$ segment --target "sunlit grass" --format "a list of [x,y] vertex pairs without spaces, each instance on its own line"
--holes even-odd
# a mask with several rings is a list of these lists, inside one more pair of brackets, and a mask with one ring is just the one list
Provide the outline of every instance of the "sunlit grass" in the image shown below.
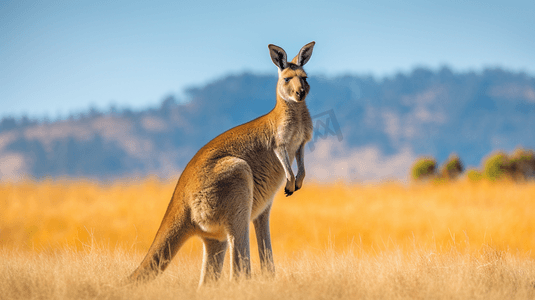
[[285,299],[367,298],[382,299],[421,298],[444,299],[522,299],[534,297],[535,267],[533,248],[535,241],[535,183],[468,181],[416,184],[385,183],[376,185],[306,183],[304,188],[290,197],[285,197],[282,191],[276,197],[271,216],[271,229],[277,273],[275,279],[260,275],[254,237],[252,232],[253,276],[252,280],[233,282],[228,281],[228,257],[225,264],[223,280],[202,290],[196,290],[200,272],[202,248],[198,239],[193,239],[182,248],[170,268],[155,281],[139,287],[120,288],[116,284],[136,268],[150,245],[170,199],[175,183],[151,178],[139,181],[120,181],[104,184],[80,180],[33,181],[0,184],[0,298],[12,299],[47,298],[61,299],[96,298],[141,299],[180,298],[272,299],[281,297]]
[[386,250],[379,253],[368,253],[358,248],[339,251],[333,249],[315,253],[304,252],[299,255],[279,258],[275,277],[267,276],[255,268],[249,280],[229,280],[228,268],[224,269],[223,279],[197,290],[197,285],[200,274],[200,260],[179,256],[173,265],[156,279],[146,284],[125,286],[120,283],[137,264],[141,257],[120,249],[109,250],[101,245],[93,245],[80,250],[67,249],[52,251],[23,253],[3,250],[0,254],[0,294],[2,299],[532,299],[535,295],[533,280],[535,276],[535,262],[523,255],[513,254],[488,247],[483,247],[471,253],[452,250],[439,253],[423,250],[417,246],[409,251],[398,249]]
[[[271,216],[271,228],[275,254],[289,255],[303,251],[321,251],[333,245],[336,249],[344,250],[353,244],[373,252],[393,248],[405,248],[417,243],[423,247],[447,251],[450,247],[479,249],[483,245],[491,245],[497,249],[527,252],[535,247],[535,183],[516,184],[511,182],[500,183],[460,181],[452,183],[403,185],[395,183],[368,185],[334,183],[330,184],[309,183],[291,197],[285,197],[281,191],[276,197]],[[70,180],[12,183],[0,183],[0,247],[38,251],[61,248],[67,245],[79,249],[88,242],[92,233],[96,240],[113,248],[117,245],[126,246],[137,252],[144,252],[149,247],[170,199],[175,182],[162,182],[153,178],[140,181],[120,181],[109,184]],[[185,253],[198,252],[201,243],[192,239],[181,252]]]

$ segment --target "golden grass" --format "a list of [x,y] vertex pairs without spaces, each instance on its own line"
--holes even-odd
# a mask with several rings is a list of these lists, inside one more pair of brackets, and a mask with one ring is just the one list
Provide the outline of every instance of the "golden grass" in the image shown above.
[[154,281],[139,286],[122,286],[118,284],[137,264],[142,256],[134,256],[122,250],[111,251],[101,246],[93,246],[81,251],[65,250],[53,253],[19,253],[11,251],[0,252],[0,299],[7,299],[314,299],[531,299],[535,297],[534,279],[535,275],[535,261],[523,257],[485,247],[471,254],[454,251],[447,253],[435,253],[415,248],[408,252],[400,250],[389,250],[376,254],[365,253],[360,250],[343,252],[329,250],[317,254],[305,253],[296,257],[278,259],[276,277],[265,276],[254,269],[251,279],[229,281],[228,268],[224,269],[224,278],[198,290],[197,285],[200,274],[200,260],[178,256],[175,263]]
[[[297,252],[323,251],[334,244],[335,249],[344,250],[353,244],[373,252],[387,249],[412,247],[414,243],[437,250],[449,251],[449,247],[479,249],[483,245],[490,245],[499,250],[527,252],[535,247],[535,183],[516,184],[511,182],[496,183],[460,181],[453,183],[410,185],[387,183],[377,185],[309,184],[289,198],[281,192],[276,197],[272,212],[271,229],[275,253],[291,255]],[[131,247],[133,251],[144,252],[149,247],[170,199],[175,182],[161,182],[154,178],[136,182],[116,182],[107,185],[86,181],[71,181],[67,180],[0,184],[0,247],[39,251],[61,248],[67,245],[79,249],[89,242],[91,232],[98,242],[113,248],[118,245]],[[201,243],[193,239],[181,252],[197,252]]]
[[[215,285],[196,291],[200,270],[201,245],[198,239],[193,239],[182,248],[171,267],[159,279],[145,286],[123,289],[108,286],[128,275],[139,263],[153,239],[174,188],[174,182],[162,182],[155,179],[101,184],[87,181],[65,180],[0,184],[0,298],[53,298],[57,299],[96,298],[142,299],[151,298],[206,298],[261,299],[360,298],[383,299],[423,298],[444,299],[496,299],[533,298],[535,275],[534,249],[535,237],[535,183],[516,184],[511,182],[494,183],[461,181],[453,183],[406,185],[387,183],[376,185],[359,185],[307,183],[302,190],[287,198],[280,192],[275,200],[272,213],[271,228],[277,274],[276,278],[267,278],[259,274],[255,242],[252,234],[253,269],[255,274],[251,280],[230,282],[225,278]],[[228,277],[228,257],[224,268]]]

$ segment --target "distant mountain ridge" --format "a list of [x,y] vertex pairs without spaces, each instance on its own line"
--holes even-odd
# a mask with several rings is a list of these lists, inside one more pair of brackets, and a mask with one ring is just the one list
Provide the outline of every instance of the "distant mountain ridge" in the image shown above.
[[[331,111],[316,120],[316,124],[330,125],[316,128],[320,137],[306,155],[309,176],[322,180],[334,180],[339,179],[365,181],[405,177],[412,162],[418,155],[431,155],[443,162],[451,152],[457,153],[465,164],[477,166],[484,156],[497,149],[509,151],[518,146],[535,148],[535,78],[523,73],[510,72],[500,69],[491,69],[476,73],[472,72],[456,73],[447,68],[434,71],[418,67],[408,74],[400,74],[379,80],[369,76],[348,75],[329,78],[310,76],[311,92],[306,101],[312,116]],[[72,176],[107,179],[155,174],[162,177],[177,176],[198,149],[211,139],[226,130],[267,113],[274,107],[276,76],[245,74],[227,76],[201,87],[190,88],[186,92],[189,102],[180,104],[171,96],[163,100],[160,107],[135,112],[130,110],[102,112],[94,110],[80,116],[49,122],[4,117],[0,122],[0,179],[19,178],[23,176],[42,177]],[[331,127],[333,119],[338,123],[338,129]]]

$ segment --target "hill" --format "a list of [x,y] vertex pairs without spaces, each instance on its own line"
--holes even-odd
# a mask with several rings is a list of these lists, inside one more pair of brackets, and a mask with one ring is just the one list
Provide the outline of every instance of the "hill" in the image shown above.
[[[392,178],[406,178],[410,164],[418,155],[432,155],[442,163],[452,151],[457,153],[466,165],[477,166],[489,152],[499,149],[509,151],[519,146],[535,149],[535,78],[526,74],[497,69],[461,73],[445,68],[435,71],[418,67],[411,72],[380,79],[369,76],[350,75],[333,77],[310,76],[311,91],[307,102],[315,123],[314,142],[306,148],[307,176],[321,180],[337,180],[374,181]],[[176,176],[200,147],[223,131],[269,112],[274,107],[276,77],[246,73],[225,77],[203,86],[190,88],[186,92],[186,100],[168,96],[158,107],[140,111],[110,109],[106,112],[92,111],[56,121],[31,120],[27,118],[4,117],[0,122],[0,179],[15,179],[23,176],[42,177],[74,176],[98,179],[111,179],[153,174],[163,177]]]

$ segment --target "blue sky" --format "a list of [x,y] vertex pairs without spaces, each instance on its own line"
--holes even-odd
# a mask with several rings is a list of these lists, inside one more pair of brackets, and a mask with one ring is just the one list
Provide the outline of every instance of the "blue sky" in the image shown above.
[[157,105],[168,94],[180,95],[187,86],[198,86],[225,75],[240,73],[245,71],[276,74],[276,68],[269,58],[267,45],[271,43],[282,46],[292,58],[305,43],[316,40],[314,55],[306,67],[309,75],[370,74],[379,78],[409,71],[418,65],[435,69],[446,65],[457,71],[479,71],[486,67],[501,67],[535,75],[535,1],[393,1],[223,1],[50,1],[2,0],[0,4],[0,117],[8,115],[56,118],[85,110],[91,106],[106,110],[111,104],[138,109]]

